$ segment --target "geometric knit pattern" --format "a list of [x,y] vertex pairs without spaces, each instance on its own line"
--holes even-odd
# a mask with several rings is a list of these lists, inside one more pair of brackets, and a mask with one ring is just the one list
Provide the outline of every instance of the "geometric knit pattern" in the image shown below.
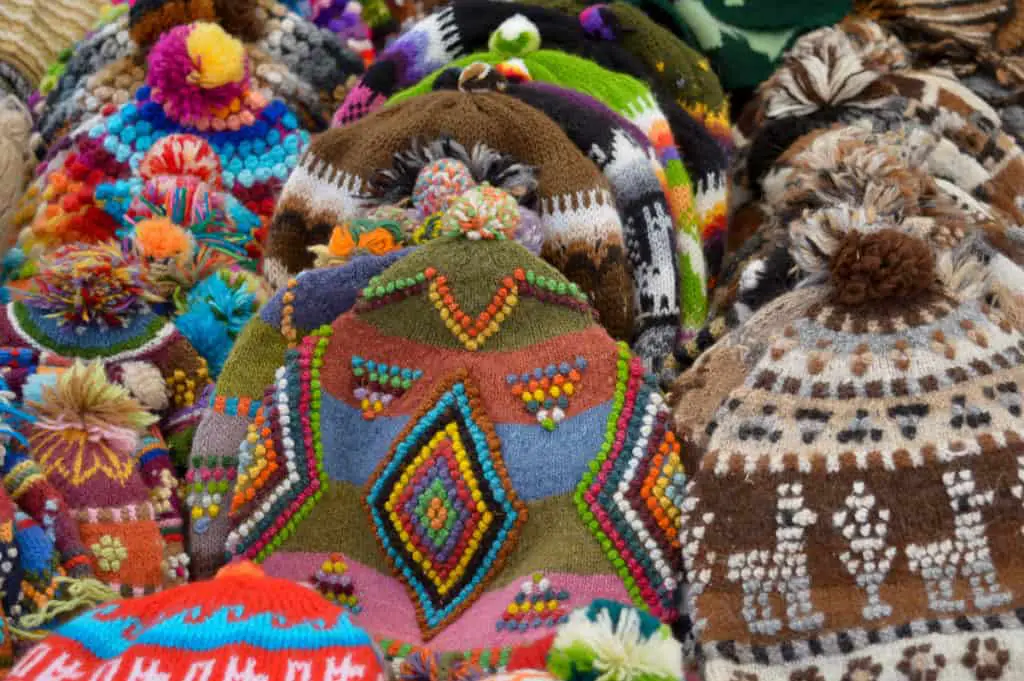
[[[719,369],[706,377],[713,394],[702,397],[721,403],[706,425],[704,454],[683,501],[682,542],[687,571],[689,604],[709,678],[800,678],[813,665],[816,679],[857,678],[858,669],[870,679],[1017,678],[1024,662],[1020,631],[1024,625],[1024,581],[1015,563],[1024,521],[1024,466],[1021,432],[1024,344],[1021,334],[989,306],[971,301],[958,303],[937,295],[908,306],[899,301],[876,310],[840,308],[813,292],[797,291],[769,306],[711,351],[705,360]],[[737,345],[758,349],[740,360]],[[740,379],[728,363],[740,363]]]
[[608,420],[609,440],[577,487],[575,498],[582,518],[607,551],[637,605],[647,605],[658,618],[671,621],[678,615],[679,511],[685,477],[679,464],[679,444],[668,426],[669,411],[662,401],[653,376],[645,374],[639,359],[631,358],[627,349],[620,348],[617,394],[624,395],[624,402],[616,404]]
[[456,373],[435,391],[436,399],[423,405],[420,418],[414,419],[368,484],[366,502],[373,524],[395,569],[401,573],[416,603],[420,624],[427,638],[470,604],[499,569],[506,555],[514,549],[526,510],[509,484],[499,449],[500,443],[485,413],[470,405],[479,394],[463,373]]

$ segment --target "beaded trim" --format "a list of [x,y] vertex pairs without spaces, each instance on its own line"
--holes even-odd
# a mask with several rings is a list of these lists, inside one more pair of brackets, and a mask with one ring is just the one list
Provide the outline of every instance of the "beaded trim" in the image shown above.
[[[285,367],[278,372],[277,388],[265,406],[270,431],[263,430],[263,459],[255,447],[249,452],[250,464],[240,467],[238,490],[233,501],[232,518],[244,518],[228,537],[227,553],[261,562],[279,548],[320,499],[328,480],[322,464],[323,453],[320,432],[321,387],[320,371],[332,334],[331,326],[324,326],[302,340],[298,348],[288,351]],[[248,482],[258,478],[260,464],[268,465],[266,455],[270,450],[278,460],[278,475],[267,480],[263,487],[254,487],[252,496],[245,493],[241,481],[243,472]],[[292,428],[292,417],[298,414],[299,428]],[[255,504],[251,513],[239,506],[249,503]]]
[[357,313],[372,311],[427,292],[430,300],[451,332],[469,351],[477,350],[491,336],[500,331],[500,325],[511,313],[519,298],[530,297],[539,301],[569,308],[577,312],[589,314],[596,320],[597,312],[590,305],[586,294],[575,284],[536,274],[531,270],[518,268],[509,276],[502,277],[496,292],[487,308],[474,317],[467,314],[456,301],[448,284],[448,278],[431,266],[412,277],[385,282],[380,276],[374,277],[362,291],[354,308]]
[[617,570],[635,604],[648,607],[655,616],[670,622],[678,616],[677,590],[682,575],[681,544],[679,539],[681,491],[685,483],[680,460],[680,445],[667,425],[669,413],[652,376],[646,375],[639,358],[633,358],[625,344],[619,343],[618,375],[613,410],[609,416],[604,444],[577,487],[574,498],[583,521],[600,543]]
[[[507,668],[515,648],[511,646],[486,648],[464,651],[450,651],[439,654],[442,665],[459,661],[465,662],[476,665],[485,670],[497,673],[502,672]],[[423,652],[427,649],[419,646],[391,639],[378,639],[378,644],[385,657],[390,660],[401,660],[417,652]]]
[[294,304],[296,296],[295,292],[298,285],[298,279],[293,277],[288,280],[282,299],[283,304],[281,316],[281,333],[285,338],[290,349],[297,345],[298,339],[297,331],[294,325]]
[[404,582],[417,611],[417,618],[425,639],[432,638],[474,602],[500,570],[508,554],[514,549],[528,512],[516,494],[506,472],[497,435],[482,406],[480,395],[464,370],[459,370],[438,386],[398,438],[388,456],[382,460],[366,486],[365,506],[392,569]]

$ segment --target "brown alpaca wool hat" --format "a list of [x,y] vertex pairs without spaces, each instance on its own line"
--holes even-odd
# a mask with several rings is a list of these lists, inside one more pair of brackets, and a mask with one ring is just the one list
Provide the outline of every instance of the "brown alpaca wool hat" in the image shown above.
[[537,185],[532,207],[539,213],[546,238],[540,254],[592,297],[603,324],[616,338],[629,338],[632,327],[633,284],[624,248],[622,225],[606,178],[553,121],[536,109],[516,99],[497,92],[436,91],[384,108],[346,127],[329,130],[315,139],[286,184],[271,227],[263,271],[274,286],[281,287],[289,277],[313,264],[313,257],[307,247],[326,242],[334,225],[361,216],[373,201],[371,184],[381,171],[390,171],[396,162],[438,139],[450,139],[472,153],[475,148],[487,148],[535,169]]
[[686,598],[706,681],[937,680],[1015,679],[1024,676],[1024,573],[1019,559],[1024,518],[1022,389],[1024,385],[1024,332],[982,299],[989,267],[962,245],[937,249],[922,219],[872,213],[870,207],[821,207],[790,228],[790,256],[804,275],[799,287],[774,299],[704,354],[676,384],[672,396],[677,431],[692,445],[681,542],[688,579]]

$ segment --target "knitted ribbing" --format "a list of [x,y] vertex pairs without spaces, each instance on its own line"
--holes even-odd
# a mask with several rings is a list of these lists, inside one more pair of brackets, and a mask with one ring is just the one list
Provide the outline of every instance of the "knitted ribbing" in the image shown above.
[[507,93],[539,109],[561,126],[577,147],[586,152],[608,178],[623,223],[627,252],[634,272],[635,338],[631,345],[642,357],[657,359],[672,351],[678,335],[680,322],[694,330],[704,318],[704,281],[690,272],[681,277],[677,268],[675,238],[671,211],[667,204],[657,172],[663,172],[653,147],[637,128],[596,100],[570,90],[539,83],[509,86]]
[[469,93],[437,92],[379,111],[350,126],[330,130],[316,138],[285,186],[270,230],[265,272],[275,286],[281,286],[285,277],[313,264],[307,246],[326,242],[331,228],[341,220],[356,217],[366,208],[367,184],[377,171],[391,167],[393,155],[448,135],[468,149],[479,143],[512,156],[516,161],[540,168],[537,205],[545,231],[544,256],[593,297],[604,324],[617,338],[628,338],[632,332],[633,286],[627,263],[621,223],[606,179],[550,119],[526,104],[499,93]]
[[[245,439],[247,427],[266,388],[273,383],[275,370],[284,362],[288,340],[284,334],[299,337],[329,322],[349,309],[369,280],[407,253],[402,251],[381,256],[358,256],[345,265],[321,270],[309,270],[299,274],[294,287],[283,288],[265,305],[259,317],[252,318],[237,340],[217,382],[215,392],[205,410],[194,438],[190,464],[193,471],[187,481],[186,492],[191,514],[189,543],[193,574],[201,578],[209,577],[224,562],[223,547],[229,531],[227,513],[221,511],[234,487],[224,473],[236,469],[239,446]],[[210,507],[217,504],[216,514]]]

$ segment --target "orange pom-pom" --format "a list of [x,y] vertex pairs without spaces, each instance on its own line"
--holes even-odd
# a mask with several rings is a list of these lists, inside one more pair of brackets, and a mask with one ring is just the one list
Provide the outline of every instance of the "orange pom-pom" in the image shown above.
[[188,233],[182,228],[163,216],[139,221],[135,227],[135,241],[136,247],[143,256],[158,259],[176,258],[189,254],[193,248],[193,244]]

